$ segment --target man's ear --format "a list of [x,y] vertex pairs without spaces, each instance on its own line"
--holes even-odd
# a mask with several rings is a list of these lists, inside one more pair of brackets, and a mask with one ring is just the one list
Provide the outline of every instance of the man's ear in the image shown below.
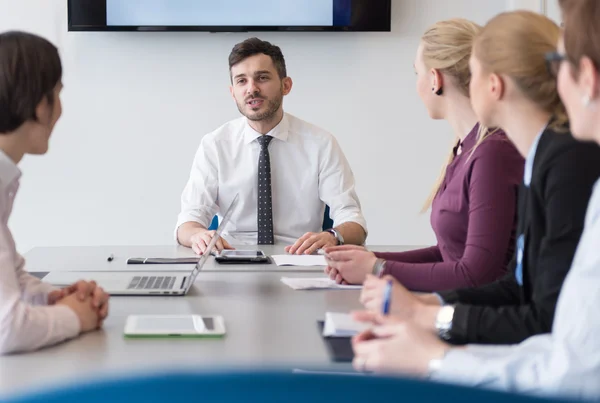
[[584,89],[582,96],[587,97],[592,101],[600,99],[600,73],[597,71],[593,62],[588,56],[583,56],[579,62],[577,82],[580,88]]
[[45,95],[36,107],[35,112],[35,121],[41,123],[47,123],[51,118],[52,113],[52,109],[51,104],[48,98],[49,97]]
[[289,77],[287,77],[282,80],[283,88],[283,95],[288,95],[291,91],[293,86],[293,82],[291,78]]
[[235,102],[235,98],[233,85],[230,85],[229,87],[230,93],[232,97],[234,100]]

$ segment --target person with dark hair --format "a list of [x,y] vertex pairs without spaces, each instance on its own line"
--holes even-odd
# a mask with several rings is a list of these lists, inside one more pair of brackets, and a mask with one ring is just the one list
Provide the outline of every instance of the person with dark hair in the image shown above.
[[82,281],[60,290],[25,272],[25,259],[17,252],[14,240],[7,225],[19,185],[21,173],[17,165],[26,154],[40,155],[47,152],[51,133],[62,112],[60,97],[62,86],[62,68],[58,50],[48,41],[38,36],[22,32],[8,32],[0,34],[0,262],[0,354],[28,351],[60,342],[84,332],[100,328],[108,310],[108,295],[93,282]]
[[[203,137],[192,166],[189,180],[181,196],[181,211],[178,217],[175,234],[179,243],[192,249],[198,254],[204,253],[214,234],[209,228],[215,214],[226,211],[239,192],[240,203],[226,229],[232,243],[265,245],[287,243],[286,251],[295,254],[311,254],[324,247],[345,244],[363,244],[366,237],[366,224],[356,192],[353,174],[339,145],[331,134],[283,111],[283,98],[291,92],[293,83],[287,72],[285,60],[280,48],[256,37],[235,45],[229,57],[231,86],[230,90],[242,117],[227,123],[213,132]],[[324,213],[328,205],[334,228],[324,228]],[[219,250],[233,248],[227,240],[219,239],[215,247]]]
[[[597,401],[600,397],[600,319],[597,311],[600,303],[600,181],[597,180],[587,208],[584,227],[574,259],[563,284],[557,304],[551,333],[532,337],[517,345],[507,346],[489,346],[473,345],[458,347],[449,344],[427,329],[417,323],[418,317],[397,324],[382,316],[376,318],[378,326],[354,339],[355,367],[368,370],[427,376],[434,380],[556,397],[557,396]],[[557,50],[545,53],[546,66],[538,74],[550,74],[557,79],[557,89],[569,117],[570,130],[574,138],[589,146],[600,145],[600,29],[600,2],[596,0],[561,0],[565,28]],[[505,18],[502,32],[528,25],[515,23],[511,18]],[[480,96],[485,88],[493,88],[475,78],[473,84]],[[475,64],[474,76],[481,78],[488,73]],[[534,35],[521,37],[523,42],[536,40]],[[548,34],[547,30],[538,29],[536,35]],[[537,87],[531,86],[527,90],[540,91]],[[535,19],[528,19],[529,23],[535,26]],[[559,222],[548,223],[563,228]],[[513,47],[513,43],[505,43],[504,47]],[[528,49],[520,43],[518,49]],[[509,63],[526,58],[512,59]],[[505,60],[502,54],[497,60]],[[488,107],[487,114],[494,110]],[[491,48],[498,52],[498,46]],[[356,316],[367,316],[363,313]]]

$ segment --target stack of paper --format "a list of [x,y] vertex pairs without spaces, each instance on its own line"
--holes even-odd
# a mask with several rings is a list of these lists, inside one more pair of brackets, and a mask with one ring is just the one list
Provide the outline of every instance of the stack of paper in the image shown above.
[[363,288],[359,285],[344,285],[338,284],[334,281],[327,277],[311,278],[298,278],[282,277],[281,280],[282,282],[290,287],[295,290],[329,289],[346,290],[355,290]]
[[369,324],[360,322],[353,320],[350,314],[326,312],[325,322],[323,330],[323,336],[328,337],[351,337],[370,328]]
[[271,257],[277,266],[327,266],[327,264],[324,255],[272,255]]

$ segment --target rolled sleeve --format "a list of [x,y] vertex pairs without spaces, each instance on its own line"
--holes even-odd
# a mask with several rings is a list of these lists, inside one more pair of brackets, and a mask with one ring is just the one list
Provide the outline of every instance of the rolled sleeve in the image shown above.
[[319,188],[319,195],[322,201],[330,207],[330,215],[336,227],[349,222],[353,222],[359,224],[367,234],[367,224],[362,212],[360,202],[355,189],[355,181],[353,173],[347,160],[335,138],[331,136],[327,144],[322,150],[322,155],[320,159]]
[[177,232],[179,227],[186,222],[195,222],[208,228],[213,218],[218,211],[217,199],[218,195],[218,185],[217,152],[214,139],[210,136],[205,136],[202,140],[201,144],[195,155],[191,170],[189,179],[181,195],[181,210],[177,218],[177,222],[174,233],[175,238],[177,241]]

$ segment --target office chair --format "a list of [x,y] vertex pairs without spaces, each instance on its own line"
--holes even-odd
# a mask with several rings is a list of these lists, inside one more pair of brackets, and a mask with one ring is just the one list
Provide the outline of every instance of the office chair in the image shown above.
[[[326,206],[325,208],[323,224],[322,227],[323,231],[333,228],[334,223],[329,214],[330,210],[329,206]],[[217,229],[219,224],[218,216],[215,215],[208,229],[212,231]]]
[[187,372],[156,375],[139,375],[122,379],[102,380],[23,396],[3,401],[9,403],[103,403],[107,402],[148,403],[169,402],[174,403],[211,402],[270,403],[278,402],[293,403],[330,403],[334,402],[351,403],[382,402],[427,403],[453,402],[468,403],[525,403],[566,402],[562,400],[551,400],[479,389],[397,378],[368,376],[312,374],[300,374],[289,372],[243,372],[221,373],[191,373]]

